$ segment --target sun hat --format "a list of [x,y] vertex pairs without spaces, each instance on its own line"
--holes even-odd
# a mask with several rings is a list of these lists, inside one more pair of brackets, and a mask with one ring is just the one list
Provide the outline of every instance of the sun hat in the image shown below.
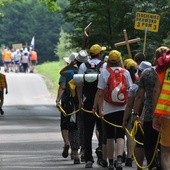
[[76,57],[77,55],[78,57],[78,53],[75,52],[71,53],[72,54],[68,57],[64,57],[65,62],[69,64],[70,62],[71,64],[72,60],[73,62]]
[[90,55],[93,56],[98,54],[102,51],[105,51],[106,49],[106,47],[101,46],[97,44],[95,44],[91,46],[89,52],[90,50]]
[[138,67],[139,70],[142,71],[146,69],[147,68],[153,67],[152,66],[152,64],[150,62],[146,61],[142,61]]
[[122,57],[121,58],[121,53],[120,52],[116,50],[111,50],[113,51],[110,51],[108,60],[112,63],[117,63],[121,61]]
[[86,50],[81,50],[77,53],[79,54],[74,58],[79,62],[87,62],[89,58],[89,56]]

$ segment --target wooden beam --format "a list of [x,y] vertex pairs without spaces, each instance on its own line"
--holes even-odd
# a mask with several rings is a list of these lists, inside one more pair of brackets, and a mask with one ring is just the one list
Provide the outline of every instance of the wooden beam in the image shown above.
[[125,39],[125,41],[120,42],[113,44],[116,46],[114,47],[122,46],[126,45],[128,52],[129,57],[132,58],[131,49],[130,48],[130,44],[135,43],[140,41],[142,39],[139,38],[128,40],[128,36],[126,30],[124,29],[123,31]]

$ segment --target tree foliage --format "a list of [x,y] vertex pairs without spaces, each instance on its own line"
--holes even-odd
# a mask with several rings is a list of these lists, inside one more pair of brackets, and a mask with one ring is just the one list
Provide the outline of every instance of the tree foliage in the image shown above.
[[[17,2],[11,4],[7,4],[2,8],[1,8],[4,15],[4,16],[0,21],[0,31],[1,33],[0,44],[5,44],[5,45],[10,47],[11,49],[12,44],[17,43],[21,43],[24,45],[28,45],[29,47],[32,37],[35,36],[35,50],[37,50],[39,57],[39,62],[41,63],[48,60],[48,61],[52,61],[57,59],[54,52],[55,47],[58,41],[60,32],[61,26],[68,31],[69,31],[71,27],[70,28],[68,24],[66,25],[62,16],[62,11],[60,11],[56,13],[48,11],[45,4],[44,3],[40,3],[36,0],[22,0],[18,1],[15,1]],[[64,2],[61,2],[61,6],[65,6]]]
[[[72,22],[75,28],[75,31],[72,36],[72,41],[75,46],[80,46],[82,40],[83,34],[83,30],[88,23],[92,22],[91,30],[90,35],[89,46],[95,43],[97,43],[108,46],[109,49],[115,48],[114,45],[115,42],[119,42],[124,40],[123,29],[127,29],[128,37],[130,39],[134,38],[139,37],[143,40],[144,36],[144,31],[136,30],[134,28],[134,21],[136,12],[146,12],[159,14],[161,17],[159,31],[158,33],[148,32],[147,37],[147,47],[146,54],[148,59],[153,57],[156,48],[163,44],[163,40],[167,38],[167,34],[170,29],[170,9],[167,0],[161,0],[157,1],[153,0],[108,0],[102,1],[104,0],[88,0],[84,1],[78,0],[69,0],[70,4],[65,11],[65,17],[67,22]],[[131,45],[132,50],[133,54],[139,51],[143,51],[143,41],[139,42],[141,43]],[[124,55],[127,55],[127,51],[126,47],[120,47],[117,49],[122,51]]]

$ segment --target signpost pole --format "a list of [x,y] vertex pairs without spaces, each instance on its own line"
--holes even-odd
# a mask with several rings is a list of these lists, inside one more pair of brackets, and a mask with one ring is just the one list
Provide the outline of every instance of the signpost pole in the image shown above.
[[143,54],[145,54],[146,49],[146,45],[147,33],[148,31],[147,26],[144,31],[145,31],[144,42],[143,50]]

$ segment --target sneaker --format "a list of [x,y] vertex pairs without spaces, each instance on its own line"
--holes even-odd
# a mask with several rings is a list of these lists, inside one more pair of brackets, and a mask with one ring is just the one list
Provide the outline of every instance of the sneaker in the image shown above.
[[114,166],[115,165],[111,164],[108,166],[108,170],[114,170]]
[[108,166],[108,162],[106,160],[102,159],[98,159],[97,162],[97,164],[101,166],[102,167],[107,167]]
[[132,158],[127,158],[125,164],[125,166],[130,167],[132,167]]
[[93,162],[91,161],[87,161],[86,166],[85,164],[85,168],[93,168]]
[[74,164],[80,164],[80,159],[79,158],[75,158],[74,160]]
[[4,113],[4,112],[2,108],[0,108],[1,115],[5,114]]
[[63,156],[65,158],[69,157],[68,156],[69,145],[65,145],[63,149],[62,157]]

